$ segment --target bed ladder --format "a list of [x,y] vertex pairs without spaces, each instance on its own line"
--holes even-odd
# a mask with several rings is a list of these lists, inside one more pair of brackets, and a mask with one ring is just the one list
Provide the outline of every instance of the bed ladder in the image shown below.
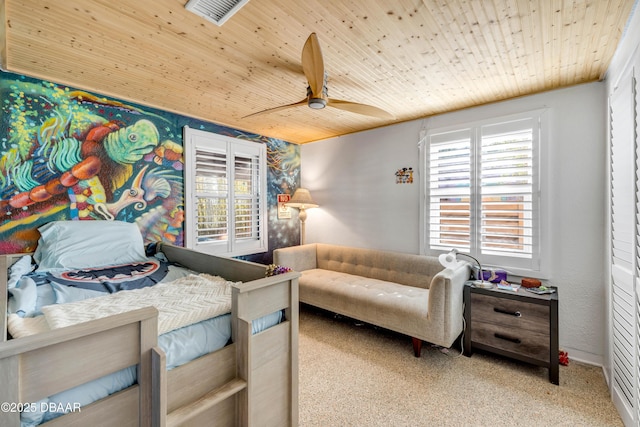
[[210,409],[224,400],[247,388],[247,382],[239,378],[235,378],[217,389],[210,392],[203,396],[198,400],[177,409],[167,415],[166,427],[172,427],[177,426],[188,422],[202,413]]

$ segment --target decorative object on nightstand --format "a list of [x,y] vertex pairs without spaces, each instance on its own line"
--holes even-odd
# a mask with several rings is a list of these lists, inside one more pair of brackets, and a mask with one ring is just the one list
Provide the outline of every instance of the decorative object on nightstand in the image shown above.
[[305,243],[305,223],[307,216],[306,209],[318,207],[319,206],[311,197],[309,190],[302,188],[298,188],[295,192],[292,198],[286,204],[287,207],[291,207],[299,209],[299,218],[301,222],[301,226],[300,243],[301,245]]
[[532,278],[523,278],[521,281],[522,287],[527,288],[537,288],[541,286],[542,284],[540,280]]
[[439,259],[440,263],[446,268],[453,267],[457,265],[458,261],[456,256],[465,256],[472,259],[477,263],[479,268],[479,272],[478,279],[471,282],[475,286],[481,288],[491,288],[495,285],[489,281],[485,281],[482,267],[479,261],[474,257],[468,254],[459,252],[457,249],[452,249],[451,251],[445,254],[440,254]]
[[466,327],[464,334],[464,354],[470,358],[474,350],[483,350],[529,363],[549,368],[549,382],[559,385],[558,305],[558,295],[557,288],[548,286],[555,292],[548,294],[537,294],[529,292],[514,292],[497,289],[483,289],[472,286],[469,281],[464,290],[464,316]]

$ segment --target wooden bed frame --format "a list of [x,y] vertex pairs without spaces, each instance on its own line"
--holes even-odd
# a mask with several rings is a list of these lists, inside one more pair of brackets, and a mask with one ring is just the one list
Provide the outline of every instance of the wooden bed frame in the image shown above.
[[[18,405],[35,402],[50,395],[134,364],[138,365],[138,384],[44,424],[48,426],[179,426],[183,425],[238,426],[296,426],[298,422],[298,272],[292,272],[265,278],[265,265],[204,254],[173,245],[163,244],[160,249],[170,261],[199,272],[218,275],[230,281],[243,283],[233,287],[232,314],[232,343],[219,350],[166,372],[164,353],[157,346],[157,311],[151,307],[15,340],[7,340],[7,316],[0,316],[4,339],[0,346],[0,401]],[[0,256],[0,310],[7,311],[7,268],[25,254]],[[285,320],[253,336],[251,321],[280,310],[284,310]],[[19,414],[0,410],[0,426],[19,426]]]

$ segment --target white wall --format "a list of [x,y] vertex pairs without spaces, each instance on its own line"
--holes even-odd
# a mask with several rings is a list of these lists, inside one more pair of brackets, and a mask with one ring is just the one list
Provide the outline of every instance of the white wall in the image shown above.
[[[420,122],[411,122],[398,125],[303,145],[301,149],[301,178],[303,187],[309,188],[320,208],[309,210],[306,229],[306,241],[331,243],[417,253],[419,246],[418,224],[419,218],[419,187],[417,170],[418,166],[418,137]],[[395,172],[404,167],[412,167],[414,171],[414,184],[395,184]]]
[[[605,325],[604,244],[605,211],[606,93],[605,83],[590,83],[443,115],[303,145],[301,149],[302,186],[309,188],[320,208],[309,210],[306,231],[307,242],[320,242],[419,253],[419,134],[425,125],[435,127],[542,108],[549,108],[551,132],[549,146],[550,196],[550,232],[553,259],[548,282],[559,287],[560,305],[560,347],[568,351],[570,357],[598,364],[603,362]],[[414,184],[395,184],[395,172],[404,167],[412,167],[414,171]]]

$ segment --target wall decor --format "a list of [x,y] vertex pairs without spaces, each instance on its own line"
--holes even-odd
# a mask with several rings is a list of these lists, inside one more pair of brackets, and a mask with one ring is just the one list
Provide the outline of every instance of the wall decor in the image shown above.
[[413,170],[410,166],[409,168],[405,167],[405,168],[400,169],[395,173],[396,179],[396,184],[412,184],[413,182]]
[[290,208],[285,205],[291,198],[291,194],[277,194],[278,204],[278,219],[289,219],[292,217]]
[[[168,112],[90,93],[85,91],[25,76],[0,71],[0,173],[0,253],[17,253],[33,251],[39,237],[37,227],[53,220],[118,220],[137,223],[146,242],[162,241],[184,246],[184,168],[182,130],[186,126],[267,144],[268,162],[267,191],[270,196],[269,216],[277,217],[276,195],[298,187],[300,163],[298,146],[283,141],[252,134]],[[257,255],[255,261],[270,261],[272,249],[298,239],[298,231],[272,220],[269,225],[270,253]]]

